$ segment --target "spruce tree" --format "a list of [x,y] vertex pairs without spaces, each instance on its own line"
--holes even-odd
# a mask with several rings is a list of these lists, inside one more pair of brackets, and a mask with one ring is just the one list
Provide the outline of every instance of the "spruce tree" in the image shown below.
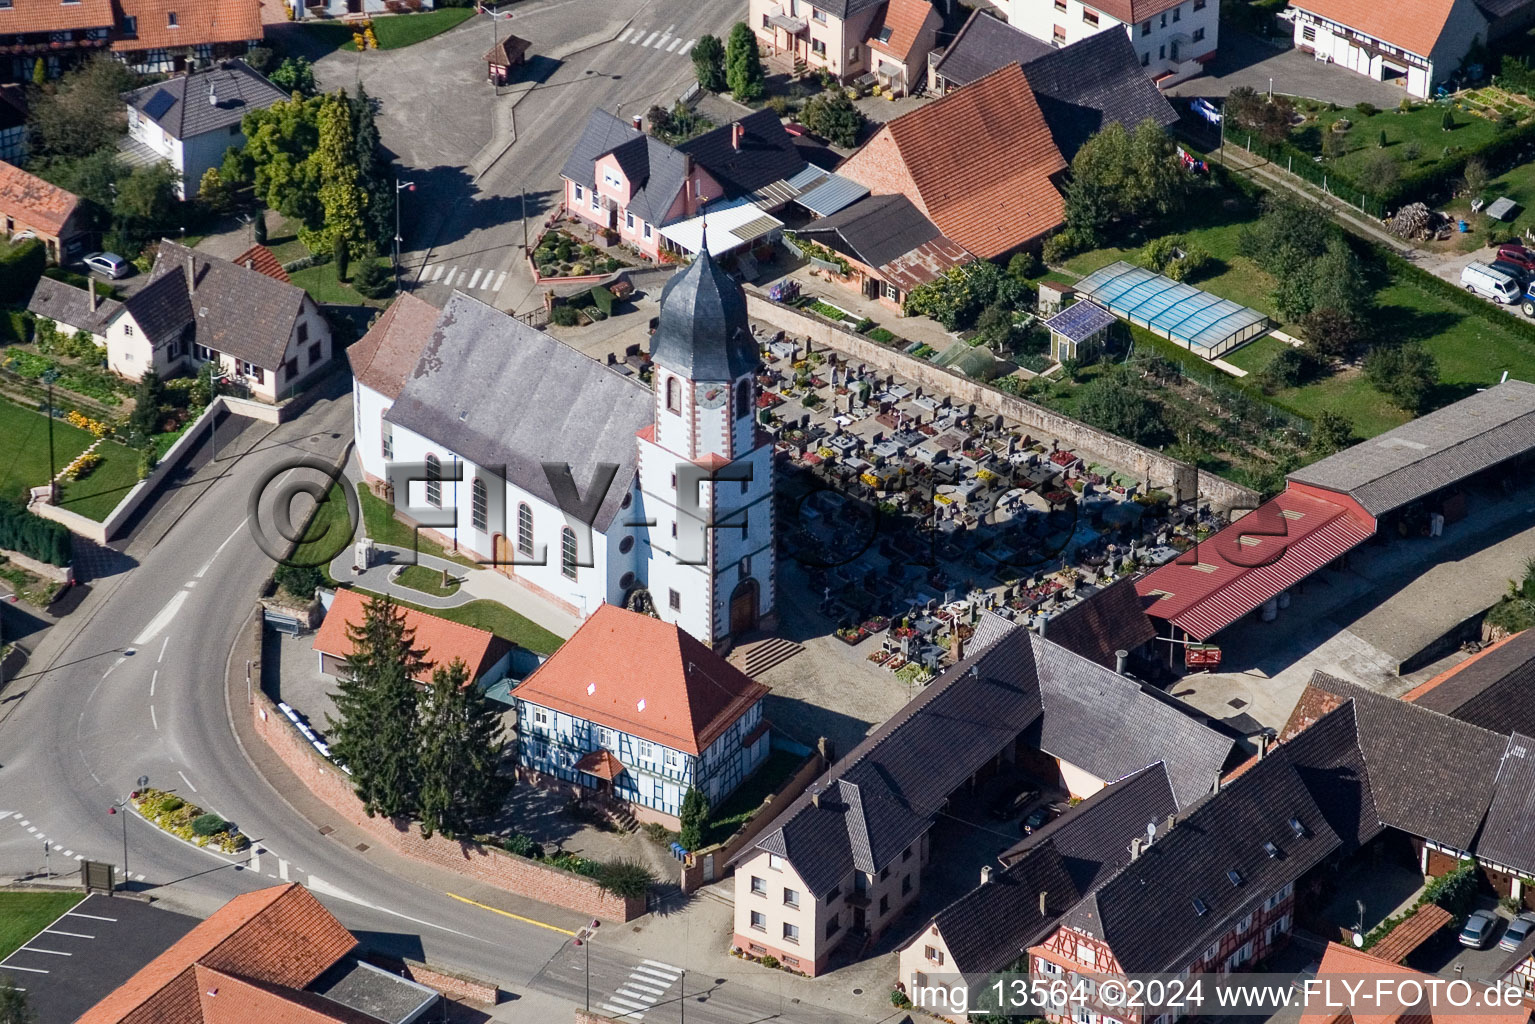
[[724,46],[718,38],[706,33],[698,39],[691,52],[697,81],[701,88],[711,92],[722,92],[726,87],[726,81],[724,65]]
[[397,199],[388,166],[381,157],[380,135],[376,124],[373,102],[359,81],[352,101],[353,143],[358,171],[358,182],[368,199],[365,215],[367,236],[384,251],[390,250],[394,227],[394,205]]
[[425,667],[424,651],[414,646],[414,630],[406,625],[403,610],[386,596],[372,598],[365,607],[362,623],[347,625],[353,649],[337,692],[332,695],[338,717],[327,716],[333,756],[350,769],[352,785],[369,815],[395,816],[413,811],[416,807],[420,696],[414,677]]
[[732,28],[727,45],[725,63],[726,82],[734,99],[742,104],[761,96],[765,90],[765,77],[760,58],[756,37],[749,25],[744,22],[738,22]]
[[468,668],[457,657],[449,666],[436,668],[422,709],[418,813],[422,835],[428,837],[437,831],[450,839],[466,833],[472,823],[497,811],[510,781],[497,772],[505,743],[501,729],[500,710],[471,683]]
[[707,799],[703,793],[695,787],[690,787],[684,797],[680,810],[680,844],[689,851],[695,851],[702,848],[704,832],[707,827],[710,810]]

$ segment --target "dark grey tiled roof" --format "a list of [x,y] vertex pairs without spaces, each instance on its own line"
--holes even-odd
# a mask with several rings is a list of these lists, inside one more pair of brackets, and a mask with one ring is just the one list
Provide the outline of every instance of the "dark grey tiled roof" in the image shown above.
[[635,474],[637,432],[653,423],[654,410],[651,390],[519,320],[456,291],[444,308],[416,366],[385,418],[432,440],[479,466],[504,467],[507,480],[551,503],[557,503],[541,464],[546,461],[569,464],[578,488],[586,488],[600,463],[614,463],[620,468],[597,513],[595,528],[604,529],[612,522]]
[[1501,734],[1517,732],[1535,736],[1535,630],[1526,630],[1461,667],[1452,675],[1415,699],[1415,704]]
[[1125,31],[1098,32],[1066,47],[1048,53],[1024,65],[1024,74],[1035,94],[1059,150],[1068,162],[1092,134],[1107,124],[1117,122],[1131,129],[1148,119],[1165,127],[1176,123],[1179,116],[1146,73]]
[[[1122,971],[1128,974],[1181,970],[1211,943],[1285,884],[1292,883],[1341,844],[1287,758],[1275,755],[1258,762],[1218,794],[1202,802],[1144,852],[1072,909],[1061,923],[1108,942]],[[1293,817],[1301,823],[1304,835],[1298,837],[1287,822]],[[1234,884],[1227,874],[1235,870],[1240,880]],[[1279,855],[1271,856],[1264,844],[1271,844]]]
[[991,611],[983,611],[966,649],[969,654],[977,654],[1007,634],[1023,627],[1019,624]]
[[1052,52],[1052,46],[1006,23],[983,8],[976,8],[943,53],[936,66],[937,73],[954,86],[964,86],[1010,63],[1019,63],[1027,67],[1029,62]]
[[1380,833],[1383,827],[1370,785],[1370,778],[1358,740],[1358,723],[1354,704],[1346,703],[1322,717],[1277,750],[1289,760],[1329,824],[1342,841],[1345,852],[1359,847]]
[[594,185],[594,163],[597,158],[615,150],[626,143],[643,137],[644,133],[632,126],[631,122],[619,118],[598,108],[591,113],[561,171],[563,177],[587,186]]
[[1535,384],[1510,379],[1289,474],[1290,480],[1348,494],[1376,517],[1535,448]]
[[1506,737],[1316,671],[1310,685],[1353,702],[1357,721],[1357,739],[1363,758],[1373,800],[1382,823],[1420,837],[1468,851],[1472,849],[1475,836],[1493,796],[1493,785],[1507,745]]
[[668,281],[661,292],[658,323],[650,346],[653,363],[696,381],[732,381],[755,370],[761,360],[758,345],[749,327],[743,291],[714,260],[705,247],[688,267]]
[[[174,278],[165,273],[160,273],[136,293],[125,301],[122,308],[156,347],[179,339],[184,329],[193,321],[193,311],[188,296],[185,280]],[[159,271],[162,258],[156,262],[155,270]]]
[[733,125],[727,124],[677,146],[679,151],[693,156],[697,163],[719,181],[731,198],[753,192],[769,184],[792,176],[806,167],[806,160],[776,114],[771,109],[763,109],[740,119],[743,134],[738,149],[733,143]]
[[1159,760],[1164,761],[1178,806],[1186,806],[1210,792],[1234,746],[1232,738],[1209,727],[1204,721],[1142,691],[1140,685],[1036,635],[1028,634],[1034,646],[1043,710],[1040,720],[1039,748],[1111,783]]
[[822,2],[818,0],[816,6],[835,17],[845,20],[849,17],[886,2],[886,0],[826,0]]
[[[188,322],[194,323],[194,342],[272,371],[284,360],[294,328],[308,298],[303,289],[255,271],[166,240],[161,242],[149,285],[127,301],[126,306],[157,345]],[[185,274],[187,258],[195,259],[195,294],[188,295]],[[143,311],[156,325],[152,328],[140,318],[141,302],[147,292],[154,296]]]
[[877,268],[942,235],[941,231],[902,194],[868,196],[828,217],[813,221],[799,230],[799,234],[828,246],[869,266]]
[[1474,851],[1478,856],[1525,873],[1535,873],[1535,738],[1515,732],[1509,739],[1495,785],[1493,798]]
[[1155,626],[1145,612],[1132,580],[1126,579],[1117,582],[1049,619],[1044,634],[1054,642],[1105,667],[1115,667],[1117,650],[1133,651],[1156,636]]
[[[960,972],[971,978],[1009,967],[1030,946],[1045,937],[1083,894],[1069,870],[1069,861],[1054,845],[1046,843],[1033,846],[1006,870],[998,871],[989,882],[981,885],[941,910],[922,930],[937,927],[953,961],[943,966],[943,973]],[[1040,913],[1040,893],[1045,894],[1045,914]]]
[[[124,95],[127,102],[148,116],[174,138],[184,139],[238,125],[245,114],[270,107],[277,102],[288,99],[289,95],[252,69],[243,61],[231,60],[209,69],[175,77],[163,82],[142,87]],[[217,102],[210,102],[210,87]],[[166,99],[155,100],[160,93],[166,94]]]
[[[972,774],[1043,715],[1041,748],[1112,783],[1158,761],[1166,761],[1171,790],[1184,803],[1209,791],[1231,746],[1231,740],[1142,692],[1137,684],[1024,630],[1015,630],[956,665],[860,744],[766,827],[755,846],[789,858],[811,891],[821,896],[853,869],[878,870],[929,827],[931,817]],[[856,801],[844,784],[856,786]],[[819,807],[811,797],[820,792]]]
[[681,152],[634,128],[631,123],[599,109],[592,112],[561,172],[564,177],[588,187],[594,186],[594,162],[604,154],[612,153],[627,177],[633,190],[628,208],[650,223],[661,224],[686,181],[686,158]]
[[1084,893],[1095,888],[1115,870],[1129,861],[1129,841],[1146,836],[1148,824],[1162,825],[1178,809],[1164,763],[1159,761],[1100,791],[999,856],[1004,864],[1011,864],[1029,850],[1049,842],[1068,860],[1068,868],[1078,889]]
[[39,279],[27,306],[28,311],[72,328],[95,334],[103,333],[106,324],[122,306],[121,301],[99,297],[96,309],[92,311],[89,304],[90,298],[88,291],[45,276]]

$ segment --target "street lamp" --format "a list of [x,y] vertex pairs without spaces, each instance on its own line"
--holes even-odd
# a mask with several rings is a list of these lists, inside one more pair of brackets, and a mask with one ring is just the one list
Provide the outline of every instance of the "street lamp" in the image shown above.
[[588,1013],[590,1009],[590,941],[592,933],[601,925],[599,920],[593,919],[588,927],[581,930],[573,940],[573,945],[583,948],[584,958],[583,972],[585,987],[585,1008]]
[[129,877],[128,868],[128,852],[126,828],[128,815],[127,808],[132,800],[138,797],[139,793],[148,786],[149,780],[147,776],[141,775],[138,779],[137,784],[138,788],[132,792],[120,802],[111,806],[108,811],[109,815],[120,815],[122,823],[123,865],[123,883],[125,887]]
[[394,238],[394,263],[396,294],[399,290],[400,280],[400,248],[402,241],[400,222],[400,191],[414,191],[416,184],[412,181],[400,181],[397,177],[395,181],[396,197],[396,232]]
[[[56,497],[56,477],[53,422],[54,418],[53,393],[54,384],[61,373],[56,366],[51,366],[41,375],[48,387],[48,435],[50,472],[49,481],[49,502],[52,503]],[[88,288],[94,288],[95,284],[93,280],[88,279],[87,284]]]

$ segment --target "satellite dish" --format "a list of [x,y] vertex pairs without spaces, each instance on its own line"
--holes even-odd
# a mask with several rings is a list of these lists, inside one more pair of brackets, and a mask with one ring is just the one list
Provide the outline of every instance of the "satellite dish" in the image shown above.
[[1352,934],[1352,942],[1355,948],[1362,948],[1364,944],[1364,937],[1362,933],[1358,931],[1354,931]]

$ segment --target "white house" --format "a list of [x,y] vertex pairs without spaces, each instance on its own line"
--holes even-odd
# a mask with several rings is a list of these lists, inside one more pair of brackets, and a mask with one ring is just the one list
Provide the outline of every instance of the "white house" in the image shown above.
[[1113,29],[1127,33],[1144,68],[1160,87],[1170,85],[1199,73],[1205,63],[1214,57],[1218,43],[1219,0],[1004,0],[1009,23],[1040,40],[1061,48],[1097,33]]
[[166,240],[161,242],[149,283],[124,302],[103,324],[109,369],[135,381],[151,368],[162,376],[196,369],[211,360],[237,389],[266,402],[287,397],[328,366],[332,353],[331,329],[319,307],[302,288],[284,283],[248,266],[238,265]]
[[757,345],[747,324],[744,296],[705,251],[666,285],[653,344],[655,390],[470,297],[455,293],[430,329],[419,306],[402,308],[388,324],[381,320],[352,361],[358,373],[356,439],[363,470],[388,481],[395,507],[450,547],[485,562],[557,606],[583,617],[647,587],[658,615],[712,646],[755,629],[774,607],[772,444],[755,422]]
[[769,730],[761,715],[761,702],[768,690],[678,627],[643,614],[605,604],[561,648],[510,694],[517,706],[519,765],[538,783],[558,779],[632,804],[637,818],[674,825],[687,789],[696,786],[715,807],[766,759],[770,748]]
[[93,288],[82,288],[45,276],[40,278],[28,302],[27,309],[40,321],[49,320],[58,331],[68,334],[83,332],[91,336],[98,346],[106,347],[105,326],[122,307],[122,302],[110,298],[102,299]]
[[434,9],[436,0],[287,0],[296,19],[302,20],[307,17],[342,17],[346,15],[381,15],[400,14]]
[[1295,44],[1299,49],[1372,78],[1401,86],[1409,96],[1429,98],[1435,86],[1457,70],[1475,40],[1488,41],[1490,21],[1472,0],[1402,0],[1389,4],[1362,4],[1347,0],[1300,0],[1292,5]]
[[241,122],[244,115],[290,97],[241,60],[230,60],[206,70],[196,71],[125,93],[129,131],[126,152],[130,162],[168,161],[178,174],[178,192],[184,199],[197,194],[204,172],[221,165],[227,149],[244,145]]

